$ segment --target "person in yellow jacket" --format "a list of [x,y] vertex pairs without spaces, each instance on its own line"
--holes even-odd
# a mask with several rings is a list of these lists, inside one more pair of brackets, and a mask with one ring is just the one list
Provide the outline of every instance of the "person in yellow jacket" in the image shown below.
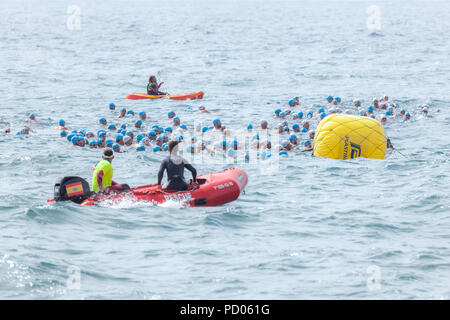
[[106,148],[103,153],[102,160],[98,163],[94,169],[92,183],[92,187],[94,192],[105,192],[107,193],[111,191],[122,191],[126,189],[129,189],[128,185],[123,185],[119,184],[112,180],[113,174],[113,168],[111,163],[114,158],[113,150],[110,148]]

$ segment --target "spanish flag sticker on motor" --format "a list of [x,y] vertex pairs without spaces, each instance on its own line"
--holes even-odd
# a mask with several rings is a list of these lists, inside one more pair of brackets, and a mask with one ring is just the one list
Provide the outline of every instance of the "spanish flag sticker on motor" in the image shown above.
[[71,197],[84,194],[84,190],[81,182],[77,182],[72,184],[66,185],[66,190],[68,198],[69,197]]

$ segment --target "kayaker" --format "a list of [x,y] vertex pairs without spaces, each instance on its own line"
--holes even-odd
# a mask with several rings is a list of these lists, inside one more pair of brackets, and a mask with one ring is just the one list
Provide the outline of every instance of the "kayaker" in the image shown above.
[[178,141],[169,141],[169,149],[170,155],[163,160],[161,164],[160,169],[158,173],[158,185],[161,185],[162,179],[163,179],[164,171],[167,170],[167,182],[163,188],[165,189],[172,190],[183,191],[188,189],[188,185],[184,179],[184,170],[185,168],[192,172],[193,182],[195,182],[197,173],[195,168],[190,164],[183,158],[178,155]]
[[158,84],[157,81],[156,77],[153,75],[149,77],[149,82],[147,86],[147,94],[150,95],[166,95],[169,93],[159,91],[159,89],[164,82],[162,82]]
[[98,163],[94,169],[92,183],[92,188],[94,192],[98,192],[107,193],[111,191],[121,191],[129,189],[128,185],[123,185],[119,184],[112,180],[113,174],[113,168],[111,163],[114,158],[114,151],[110,148],[106,148],[103,153],[102,160]]

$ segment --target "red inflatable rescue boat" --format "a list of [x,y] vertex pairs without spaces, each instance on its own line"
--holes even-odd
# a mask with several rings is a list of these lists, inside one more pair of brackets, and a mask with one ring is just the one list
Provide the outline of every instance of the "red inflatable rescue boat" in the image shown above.
[[122,192],[107,194],[91,194],[88,183],[84,179],[77,177],[64,177],[55,184],[55,199],[46,201],[50,203],[69,200],[84,205],[94,205],[100,202],[105,202],[108,204],[117,203],[121,201],[141,201],[156,204],[160,204],[170,201],[181,202],[188,206],[216,206],[225,204],[236,200],[243,191],[248,181],[248,177],[244,170],[233,168],[222,171],[203,175],[197,177],[197,183],[193,184],[191,183],[188,190],[184,191],[163,190],[161,186],[157,185],[148,185],[138,187]]

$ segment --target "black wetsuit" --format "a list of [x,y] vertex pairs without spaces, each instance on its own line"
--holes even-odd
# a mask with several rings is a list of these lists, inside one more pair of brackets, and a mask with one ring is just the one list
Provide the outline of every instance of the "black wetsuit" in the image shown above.
[[172,190],[182,191],[188,189],[188,185],[184,179],[184,168],[188,169],[192,173],[193,181],[195,181],[197,172],[195,168],[191,165],[189,163],[185,163],[184,160],[178,165],[173,162],[170,158],[170,155],[162,161],[158,175],[158,183],[160,186],[164,173],[164,171],[167,170],[168,179],[168,183],[165,189]]

